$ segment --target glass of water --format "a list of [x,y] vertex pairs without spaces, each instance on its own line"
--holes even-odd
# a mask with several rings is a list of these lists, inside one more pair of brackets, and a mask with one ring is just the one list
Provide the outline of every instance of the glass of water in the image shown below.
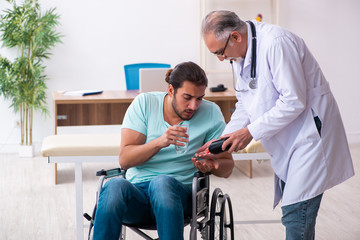
[[[180,142],[186,145],[185,146],[181,146],[175,145],[175,149],[177,154],[182,154],[187,152],[188,148],[188,142]],[[181,122],[178,126],[182,127],[186,127],[187,131],[186,129],[186,134],[189,134],[189,123],[185,121],[183,122]]]

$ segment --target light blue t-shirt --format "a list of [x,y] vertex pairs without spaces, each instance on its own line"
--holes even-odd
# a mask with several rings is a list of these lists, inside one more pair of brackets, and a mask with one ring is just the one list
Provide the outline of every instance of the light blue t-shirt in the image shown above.
[[[225,127],[225,122],[219,107],[215,103],[203,100],[193,117],[188,121],[189,125],[189,140],[188,151],[183,154],[177,154],[175,150],[175,144],[162,149],[155,155],[142,165],[130,168],[126,173],[126,177],[130,182],[135,183],[149,181],[154,177],[160,175],[169,175],[186,185],[191,185],[193,176],[197,170],[192,163],[191,158],[194,157],[196,150],[211,139],[219,138]],[[164,119],[163,111],[164,99],[168,92],[151,92],[141,94],[136,97],[127,110],[123,121],[122,128],[126,128],[134,130],[147,136],[146,143],[160,137],[170,126]]]

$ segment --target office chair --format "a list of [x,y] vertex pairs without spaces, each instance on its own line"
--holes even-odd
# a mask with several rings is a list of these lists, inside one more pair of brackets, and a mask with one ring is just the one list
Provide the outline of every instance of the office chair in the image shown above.
[[[222,193],[221,189],[217,188],[213,191],[211,202],[211,206],[209,208],[209,203],[210,179],[209,174],[205,174],[197,171],[194,175],[192,186],[192,217],[184,219],[185,226],[190,225],[190,240],[197,240],[197,230],[200,231],[202,239],[219,240],[223,240],[234,239],[234,232],[233,215],[231,201],[229,195]],[[100,177],[98,185],[98,189],[96,195],[96,203],[91,217],[85,212],[84,216],[90,223],[88,239],[92,240],[93,234],[93,227],[99,196],[105,180],[114,177],[125,177],[126,171],[117,167],[116,169],[98,171],[96,175]],[[122,229],[120,235],[119,240],[125,240],[126,236],[126,228],[131,229],[143,238],[147,240],[155,240],[141,230],[156,230],[156,225],[145,226],[135,225],[130,225],[123,223]]]
[[139,69],[144,68],[169,68],[171,67],[170,64],[158,63],[138,63],[136,64],[132,64],[124,65],[124,69],[126,82],[126,86],[127,90],[138,90],[139,88]]

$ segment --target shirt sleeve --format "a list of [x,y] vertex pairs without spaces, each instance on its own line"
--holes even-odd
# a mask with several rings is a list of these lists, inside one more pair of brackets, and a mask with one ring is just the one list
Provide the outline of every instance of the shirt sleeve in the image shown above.
[[244,108],[240,97],[238,93],[236,93],[238,101],[237,102],[235,106],[235,110],[231,117],[231,118],[230,122],[226,125],[225,129],[222,134],[223,135],[228,134],[245,127],[249,124],[249,121],[248,114]]
[[132,103],[130,105],[127,110],[122,124],[122,128],[126,128],[134,130],[141,133],[145,135],[147,135],[147,118],[148,114],[146,112],[146,98],[145,94],[141,94],[137,96],[136,96]]
[[219,106],[214,103],[212,103],[212,115],[210,119],[214,120],[211,128],[210,131],[206,134],[205,143],[213,139],[216,139],[220,137],[225,127],[225,121]]
[[302,66],[302,58],[297,47],[295,40],[288,36],[282,36],[275,39],[268,49],[267,54],[267,63],[273,77],[272,81],[279,95],[274,106],[260,117],[250,124],[248,126],[249,131],[255,140],[265,139],[269,139],[288,125],[299,116],[306,106],[306,92],[307,86]]

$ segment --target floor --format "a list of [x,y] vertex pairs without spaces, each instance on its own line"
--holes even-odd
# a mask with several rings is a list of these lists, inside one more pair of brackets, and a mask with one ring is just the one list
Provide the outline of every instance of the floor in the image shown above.
[[[59,164],[58,185],[54,185],[54,166],[47,163],[47,159],[42,157],[28,158],[20,158],[15,154],[0,154],[0,240],[21,239],[66,239],[75,239],[75,203],[74,180],[74,168],[72,164]],[[253,174],[254,178],[249,179],[235,168],[230,178],[222,179],[215,177],[211,177],[211,186],[220,187],[224,192],[229,194],[232,200],[235,222],[235,239],[257,240],[284,239],[284,229],[280,222],[281,216],[281,208],[272,209],[273,191],[273,175],[269,161],[259,164],[254,161]],[[342,184],[328,191],[324,195],[317,222],[316,239],[325,240],[351,240],[360,239],[360,175],[354,177]],[[97,185],[97,178],[94,173],[99,169],[117,167],[116,164],[97,164],[91,163],[83,165],[84,195],[84,211],[91,213],[95,199],[95,193]],[[360,171],[360,144],[350,146],[356,172]],[[141,239],[129,231],[128,239]],[[184,239],[188,239],[188,228],[186,228]],[[84,237],[88,230],[84,229]]]

